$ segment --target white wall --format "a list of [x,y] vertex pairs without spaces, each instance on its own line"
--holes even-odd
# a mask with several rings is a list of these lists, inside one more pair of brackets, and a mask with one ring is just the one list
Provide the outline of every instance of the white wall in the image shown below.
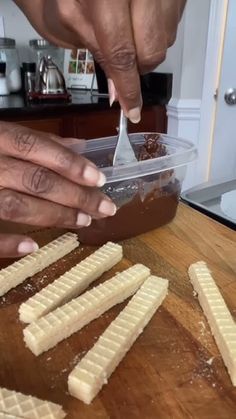
[[202,95],[203,79],[204,75],[207,41],[211,0],[188,0],[185,12],[185,25],[184,32],[183,55],[181,76],[180,95],[181,99],[201,99]]
[[181,77],[182,67],[183,51],[184,39],[185,19],[184,15],[180,24],[179,24],[177,36],[175,44],[168,50],[166,60],[160,65],[158,67],[156,71],[160,72],[164,72],[173,73],[173,97],[179,97],[180,93]]
[[210,6],[211,0],[187,0],[186,8],[181,22],[179,26],[177,39],[175,45],[169,49],[166,61],[158,67],[157,71],[166,72],[172,72],[174,76],[173,95],[174,98],[189,99],[201,99],[204,73],[206,48],[207,43],[208,25]]
[[[26,61],[30,59],[29,49],[27,47],[29,40],[35,38],[40,37],[30,24],[24,15],[12,0],[0,0],[0,13],[4,18],[5,36],[16,39],[18,50],[19,48],[20,57],[22,61]],[[28,1],[34,1],[30,0]]]
[[[187,5],[184,16],[184,28],[182,42],[182,56],[180,73],[180,77],[177,84],[177,90],[174,86],[173,96],[167,108],[168,120],[168,134],[188,139],[199,149],[201,110],[201,103],[202,99],[206,52],[208,37],[209,19],[210,7],[213,0],[187,0]],[[202,175],[205,169],[198,170],[203,160],[202,155],[208,153],[204,147],[204,153],[199,152],[199,160],[189,165],[183,188],[187,189],[202,182]]]

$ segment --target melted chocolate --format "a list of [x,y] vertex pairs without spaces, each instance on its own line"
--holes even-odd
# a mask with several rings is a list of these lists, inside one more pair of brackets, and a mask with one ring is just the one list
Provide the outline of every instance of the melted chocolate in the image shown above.
[[144,135],[145,143],[140,147],[138,155],[138,160],[140,161],[147,160],[160,157],[166,155],[167,153],[165,145],[164,145],[159,142],[161,138],[159,134],[146,134],[148,135]]
[[[100,245],[105,243],[110,240],[117,241],[129,238],[149,231],[164,225],[171,221],[174,217],[177,209],[180,192],[180,183],[174,178],[174,170],[168,170],[163,172],[141,178],[129,180],[105,186],[104,192],[108,194],[114,201],[119,208],[115,216],[93,221],[90,227],[79,229],[79,238],[82,243],[93,245]],[[167,154],[166,147],[158,141],[161,139],[159,135],[150,134],[145,136],[145,142],[137,151],[137,156],[139,161],[165,156]]]
[[180,191],[180,186],[178,181],[174,182],[162,189],[155,189],[142,200],[140,194],[136,194],[131,201],[119,208],[115,216],[93,221],[90,227],[79,229],[79,238],[82,243],[93,245],[100,245],[105,243],[110,240],[117,241],[129,238],[157,228],[168,223],[174,218],[177,209]]

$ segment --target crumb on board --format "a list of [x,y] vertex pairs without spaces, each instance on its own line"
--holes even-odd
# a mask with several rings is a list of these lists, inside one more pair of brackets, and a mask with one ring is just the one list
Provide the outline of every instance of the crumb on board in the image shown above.
[[209,358],[206,362],[208,365],[212,365],[214,359],[214,355],[213,357]]
[[201,333],[205,332],[206,326],[204,322],[203,321],[199,321],[198,323],[201,327]]

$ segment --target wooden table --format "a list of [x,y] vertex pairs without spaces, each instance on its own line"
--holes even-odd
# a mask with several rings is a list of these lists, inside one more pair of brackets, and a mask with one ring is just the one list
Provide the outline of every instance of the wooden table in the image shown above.
[[[93,344],[109,323],[119,312],[124,305],[117,306],[83,329],[51,350],[37,357],[24,347],[22,336],[23,325],[19,322],[17,311],[20,303],[88,254],[93,250],[82,246],[70,255],[9,293],[0,300],[0,385],[63,404],[69,419],[121,418],[126,419],[139,418],[146,419],[181,419],[185,418],[212,419],[236,419],[236,390],[232,385],[197,299],[193,294],[193,290],[187,275],[187,269],[190,264],[199,260],[204,260],[208,263],[232,313],[236,313],[236,233],[182,204],[181,203],[176,219],[169,225],[152,232],[123,242],[125,259],[110,272],[103,276],[102,280],[106,279],[116,272],[138,262],[148,265],[154,274],[168,278],[170,282],[169,295],[150,323],[92,404],[88,406],[69,396],[67,392],[67,378],[74,365]],[[58,232],[47,231],[33,234],[41,244],[51,240]]]

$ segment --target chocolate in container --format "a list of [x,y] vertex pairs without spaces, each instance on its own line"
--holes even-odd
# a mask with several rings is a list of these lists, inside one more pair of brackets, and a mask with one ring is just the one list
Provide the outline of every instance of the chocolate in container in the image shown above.
[[[197,152],[193,144],[189,141],[168,136],[164,134],[150,133],[140,133],[136,134],[129,134],[138,162],[121,166],[113,167],[112,160],[116,145],[117,137],[109,137],[86,141],[84,150],[82,154],[101,168],[107,179],[102,191],[114,201],[118,208],[115,216],[93,221],[90,227],[80,229],[78,233],[80,241],[85,244],[94,245],[101,245],[109,240],[117,241],[136,236],[169,223],[175,216],[179,200],[183,180],[186,172],[187,164],[196,158]],[[80,152],[80,145],[72,145],[71,149]]]

